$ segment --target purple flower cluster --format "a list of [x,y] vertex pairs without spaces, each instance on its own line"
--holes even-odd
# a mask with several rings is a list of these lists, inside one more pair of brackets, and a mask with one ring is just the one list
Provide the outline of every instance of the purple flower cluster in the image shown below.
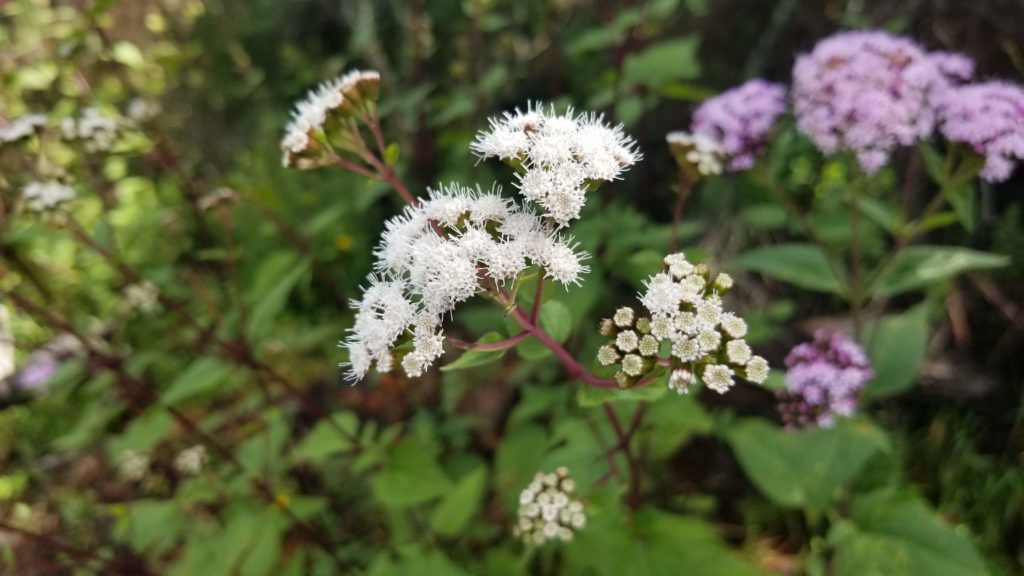
[[985,164],[980,174],[983,179],[992,182],[1005,181],[1011,174],[1017,161],[1024,160],[1024,88],[1010,83],[996,81],[969,85],[952,89],[942,96],[940,107],[941,132],[949,141],[965,143],[979,154],[985,156]]
[[911,40],[876,31],[853,31],[836,34],[818,43],[811,53],[799,56],[793,71],[793,102],[798,126],[825,154],[847,149],[855,153],[862,168],[870,174],[885,165],[893,148],[912,144],[916,139],[931,136],[937,116],[932,100],[956,77],[969,70],[970,62],[962,57],[940,53],[931,56]]
[[756,79],[740,85],[704,102],[693,115],[691,131],[698,134],[703,134],[717,141],[723,148],[728,158],[727,170],[736,171],[750,168],[764,149],[769,135],[778,119],[786,111],[786,90],[784,86]]
[[786,427],[830,427],[838,416],[849,416],[856,410],[860,389],[874,375],[868,360],[861,346],[839,333],[818,331],[811,342],[801,344],[793,348],[784,361],[788,369],[786,376],[786,388],[779,393],[779,408]]

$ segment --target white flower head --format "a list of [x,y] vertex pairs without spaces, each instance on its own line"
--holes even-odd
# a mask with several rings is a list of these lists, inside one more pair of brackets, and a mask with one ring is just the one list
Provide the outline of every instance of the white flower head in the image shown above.
[[575,114],[571,108],[564,114],[557,114],[553,106],[546,108],[539,104],[530,104],[525,112],[518,109],[491,120],[489,129],[480,132],[469,148],[481,158],[497,158],[517,166],[517,186],[525,198],[538,204],[561,227],[578,217],[593,183],[615,180],[641,157],[632,138],[624,134],[621,125],[613,127],[607,125],[602,116],[593,114]]
[[25,205],[29,210],[40,212],[52,209],[59,205],[72,199],[76,196],[74,189],[57,181],[46,181],[42,182],[31,182],[22,189],[22,195],[25,200]]
[[147,454],[132,450],[125,450],[119,455],[117,465],[119,472],[124,479],[133,482],[141,481],[147,474],[149,470],[150,458]]
[[38,114],[27,114],[12,121],[0,128],[0,144],[3,144],[17,141],[27,137],[33,134],[41,127],[45,126],[47,122],[46,116]]
[[693,374],[690,370],[683,368],[679,368],[671,372],[668,384],[669,388],[676,391],[680,395],[688,393],[691,386],[695,384],[696,380]]
[[533,480],[520,494],[517,521],[513,528],[513,534],[527,545],[540,545],[552,540],[571,541],[576,531],[586,526],[586,516],[583,502],[574,498],[575,484],[570,475],[568,469],[563,466],[551,474],[538,473]]
[[719,364],[712,364],[705,366],[702,375],[702,380],[708,388],[722,394],[729,390],[734,384],[733,376],[735,372],[727,366]]
[[208,455],[205,446],[197,444],[178,453],[174,461],[173,465],[176,471],[185,476],[194,476],[200,473],[208,460]]
[[666,139],[678,162],[686,166],[690,166],[703,176],[718,175],[722,173],[725,156],[724,148],[714,139],[702,133],[694,134],[678,131],[667,134]]

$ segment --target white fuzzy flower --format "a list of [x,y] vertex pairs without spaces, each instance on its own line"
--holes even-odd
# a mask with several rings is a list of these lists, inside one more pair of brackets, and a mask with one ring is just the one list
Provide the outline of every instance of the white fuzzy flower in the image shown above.
[[633,309],[628,307],[621,307],[614,313],[613,320],[616,326],[620,328],[628,328],[632,326],[635,318],[635,313]]
[[78,118],[66,118],[60,122],[61,135],[66,140],[81,141],[86,151],[91,152],[103,152],[111,149],[115,144],[123,123],[123,118],[107,115],[92,107],[86,107]]
[[618,179],[623,171],[640,159],[634,141],[623,133],[621,126],[609,127],[601,116],[592,114],[575,115],[571,109],[561,116],[553,109],[531,104],[525,112],[518,110],[490,120],[490,129],[480,132],[469,148],[482,158],[496,158],[515,162],[519,171],[517,184],[524,197],[543,208],[546,215],[562,226],[579,217],[590,183]]
[[617,363],[621,356],[614,346],[607,345],[599,347],[597,358],[599,363],[604,366],[608,366]]
[[730,312],[725,312],[720,316],[719,321],[722,328],[725,333],[732,338],[743,338],[747,332],[747,324],[743,319]]
[[283,162],[286,167],[293,164],[293,155],[304,153],[309,146],[313,134],[322,130],[329,117],[336,111],[344,107],[348,99],[359,98],[361,92],[370,91],[375,98],[375,89],[381,79],[377,71],[363,71],[355,70],[332,80],[323,83],[308,92],[305,97],[296,103],[291,120],[286,126],[281,142],[281,147],[284,154]]
[[581,263],[588,255],[576,251],[576,243],[554,232],[540,217],[518,206],[497,194],[452,184],[429,192],[427,198],[390,219],[374,252],[377,277],[372,277],[367,293],[359,304],[355,325],[343,346],[349,350],[349,379],[358,380],[376,363],[378,371],[387,371],[393,363],[394,349],[400,338],[412,336],[413,351],[399,356],[407,375],[420,376],[442,353],[441,321],[461,303],[492,286],[513,280],[531,266],[542,267],[547,276],[562,284],[578,283],[588,268]]
[[0,144],[14,142],[27,137],[35,133],[36,129],[46,125],[47,120],[46,116],[38,114],[27,114],[14,120],[0,128]]
[[680,395],[688,393],[691,386],[695,384],[696,380],[692,372],[684,368],[680,368],[673,371],[670,376],[668,384],[669,388],[676,391]]
[[57,181],[46,181],[44,182],[31,182],[22,189],[22,196],[24,197],[26,208],[33,211],[40,212],[51,209],[62,203],[73,199],[76,195],[75,191],[70,187]]

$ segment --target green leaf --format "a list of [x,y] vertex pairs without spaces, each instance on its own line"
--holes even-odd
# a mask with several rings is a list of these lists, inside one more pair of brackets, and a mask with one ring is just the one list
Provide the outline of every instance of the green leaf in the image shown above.
[[121,435],[111,441],[110,448],[115,458],[123,451],[129,450],[147,453],[151,451],[156,445],[167,437],[174,425],[174,419],[163,408],[153,407],[131,421],[129,425]]
[[258,275],[258,289],[249,294],[251,310],[248,319],[248,328],[253,335],[261,337],[274,327],[274,322],[284,309],[288,298],[300,279],[304,277],[312,262],[310,258],[299,259],[290,255],[287,259],[283,257],[266,263],[261,268]]
[[974,188],[970,183],[962,183],[964,184],[952,185],[942,187],[941,192],[953,208],[954,213],[962,226],[969,232],[973,232],[975,227],[974,208],[974,201],[975,199]]
[[927,172],[934,182],[943,187],[948,179],[946,160],[944,156],[930,143],[922,140],[918,144],[918,148],[921,153]]
[[[508,348],[496,351],[485,351],[469,350],[465,352],[458,358],[454,361],[441,367],[441,371],[445,372],[465,369],[491,363],[497,360],[506,353]],[[498,332],[489,332],[480,338],[476,344],[490,344],[498,342],[506,338]]]
[[618,505],[610,509],[598,510],[583,529],[578,531],[575,538],[564,547],[565,567],[559,573],[568,576],[598,575],[603,576],[656,576],[669,575],[702,576],[746,576],[760,573],[754,566],[743,561],[719,538],[714,527],[701,519],[671,514],[650,508],[644,508],[629,516]]
[[655,381],[646,385],[627,389],[617,389],[601,388],[582,384],[577,394],[577,401],[581,407],[590,407],[600,405],[606,402],[621,402],[630,403],[655,401],[665,395],[668,387],[661,381]]
[[645,455],[655,461],[669,458],[694,435],[709,433],[712,428],[713,420],[693,394],[687,395],[672,394],[665,398],[648,406],[641,430],[641,445],[645,447]]
[[317,423],[311,432],[307,434],[291,454],[293,461],[307,461],[317,465],[336,453],[349,452],[352,448],[352,438],[356,437],[358,429],[358,419],[354,413],[345,411],[335,413]]
[[816,510],[824,510],[841,495],[843,486],[857,474],[867,459],[880,450],[888,450],[887,440],[880,431],[863,422],[842,421],[832,428],[819,428],[796,431],[789,431],[756,419],[744,419],[736,423],[727,432],[726,437],[744,470],[761,492],[778,505],[790,508],[806,507]]
[[971,543],[939,518],[922,502],[916,499],[902,500],[886,495],[874,495],[857,500],[853,510],[853,522],[843,525],[843,530],[833,530],[830,539],[835,541],[835,556],[834,567],[836,576],[982,576],[988,573],[983,560]]
[[889,315],[879,321],[867,335],[868,349],[875,376],[868,383],[864,391],[865,396],[873,398],[883,397],[904,391],[912,386],[925,356],[927,341],[927,304],[921,304],[902,314]]
[[571,332],[573,319],[569,308],[563,303],[557,300],[552,299],[543,303],[540,312],[539,319],[540,327],[559,343],[565,342]]
[[531,423],[527,423],[512,427],[499,444],[495,460],[495,469],[494,490],[501,498],[507,513],[514,514],[518,504],[518,494],[528,484],[535,473],[540,469],[545,457],[543,449],[547,442],[547,435],[541,427]]
[[455,536],[462,532],[474,516],[480,512],[486,487],[487,473],[487,467],[482,465],[477,467],[460,479],[452,490],[446,494],[434,511],[431,518],[431,525],[434,531],[445,536]]
[[375,496],[383,505],[396,508],[412,506],[428,501],[448,492],[451,488],[451,483],[437,461],[437,449],[414,437],[408,437],[393,449],[383,470],[372,479],[371,483]]
[[921,288],[953,277],[965,271],[991,269],[1009,265],[1010,259],[1005,256],[958,247],[921,245],[909,247],[897,256],[872,285],[871,290],[874,295],[890,296]]
[[844,293],[841,282],[837,279],[826,258],[819,248],[810,244],[791,243],[761,247],[743,253],[733,260],[732,267],[741,270],[755,271],[806,289],[839,295]]
[[784,207],[775,203],[765,202],[748,206],[742,211],[741,216],[745,224],[757,230],[767,231],[772,230],[777,230],[785,227],[789,219],[788,213]]
[[183,526],[184,517],[178,512],[178,503],[174,501],[141,499],[126,504],[127,517],[126,534],[128,543],[136,552],[143,553],[149,552],[158,554],[175,543],[179,535],[179,531]]
[[209,392],[224,382],[232,372],[233,368],[229,365],[213,357],[207,356],[195,361],[186,369],[171,383],[166,392],[162,394],[162,400],[164,404],[169,405],[175,404],[197,395]]
[[674,40],[664,41],[653,45],[642,52],[628,56],[624,63],[623,78],[627,85],[635,85],[658,86],[683,80],[691,80],[699,76],[701,71],[697,53],[699,39],[694,36]]

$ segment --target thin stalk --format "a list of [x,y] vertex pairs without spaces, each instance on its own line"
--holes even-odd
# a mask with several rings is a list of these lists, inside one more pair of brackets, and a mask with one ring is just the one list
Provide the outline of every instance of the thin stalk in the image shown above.
[[523,331],[513,336],[497,342],[489,343],[478,343],[470,342],[451,337],[445,338],[449,343],[457,348],[472,351],[479,351],[483,352],[504,350],[517,344],[531,335],[529,331]]

